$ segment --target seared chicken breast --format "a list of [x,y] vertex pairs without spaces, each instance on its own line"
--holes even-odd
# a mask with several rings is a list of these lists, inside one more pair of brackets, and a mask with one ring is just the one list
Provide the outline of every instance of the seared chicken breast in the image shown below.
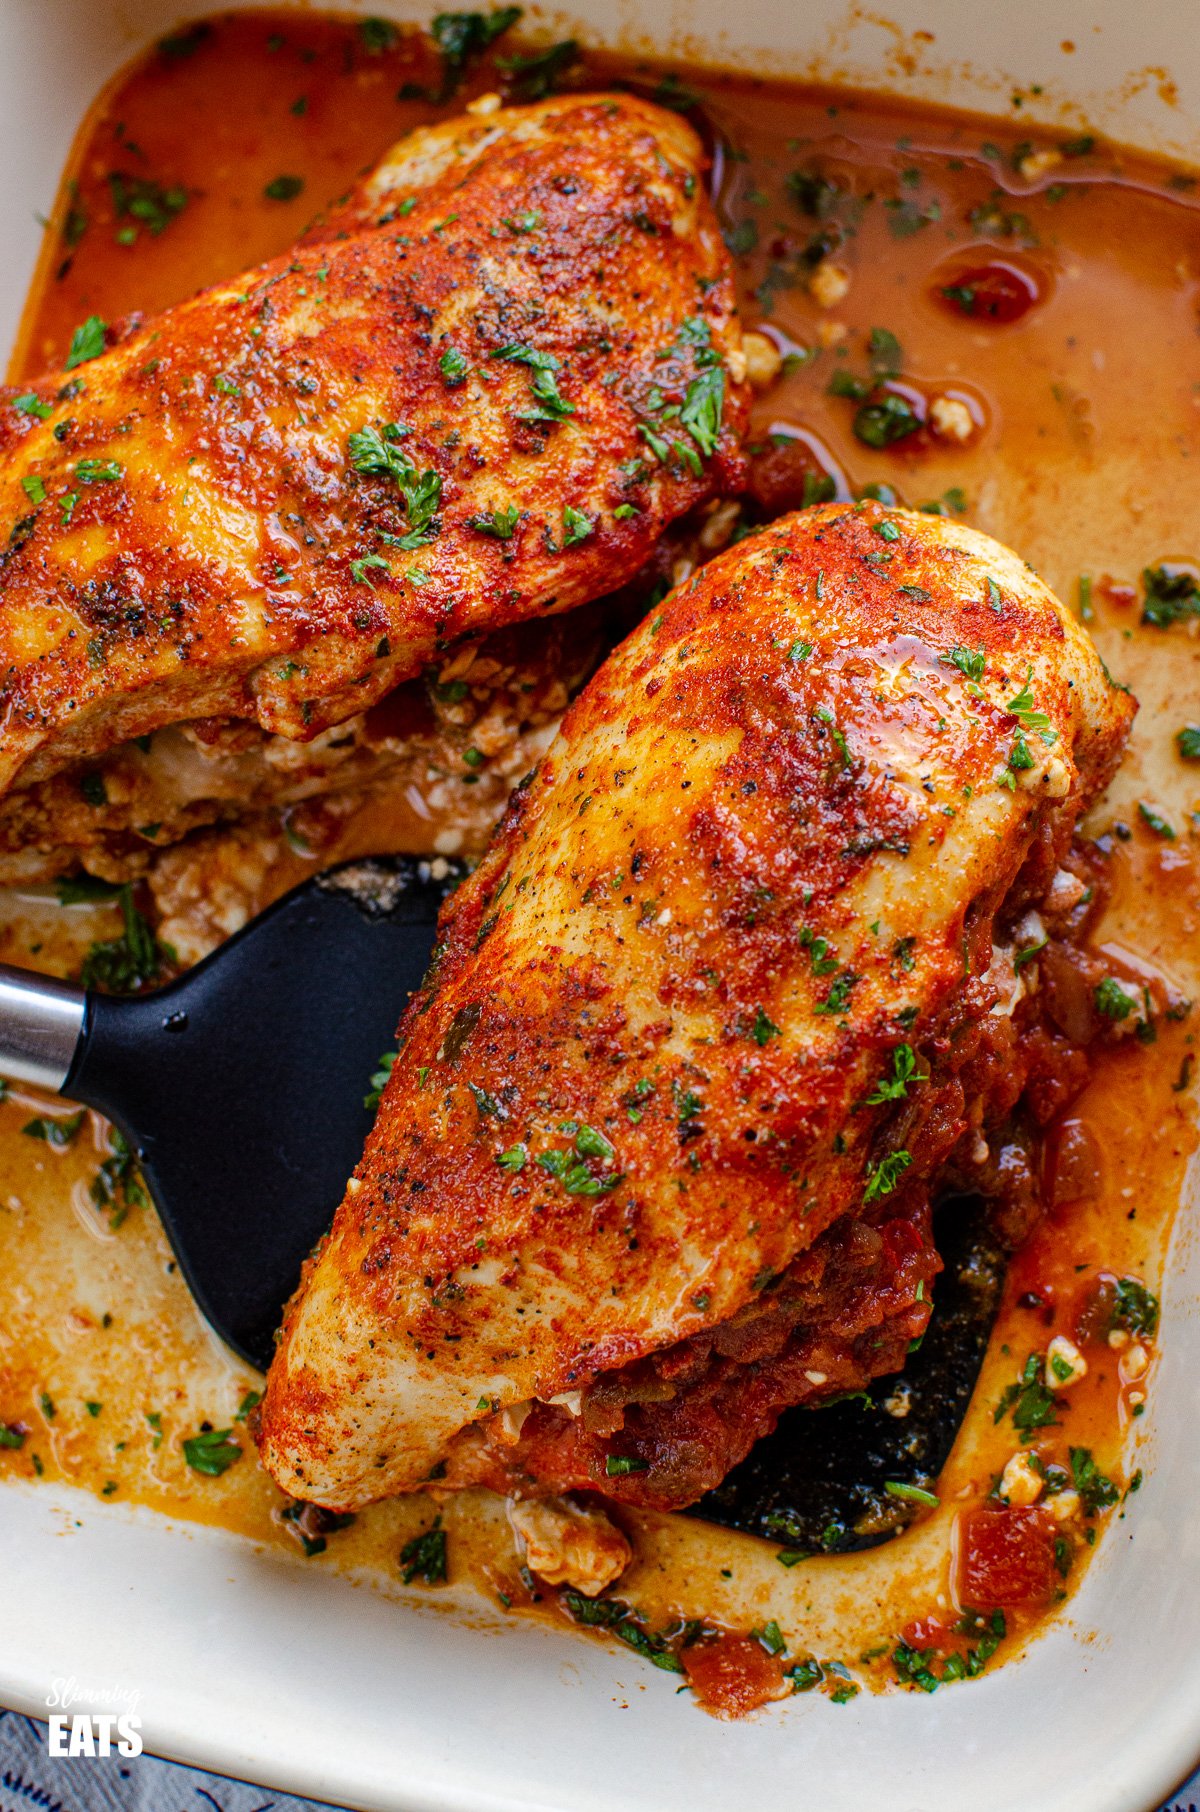
[[691,1502],[720,1479],[789,1404],[820,1401],[897,1367],[927,1321],[939,1262],[928,1232],[930,1195],[938,1176],[987,1170],[990,1143],[1035,1068],[1052,1093],[1064,1040],[1036,1011],[1037,962],[1013,960],[1032,910],[1047,942],[1088,897],[1069,850],[1074,824],[1116,766],[1134,709],[1081,630],[1032,570],[990,538],[938,517],[868,504],[810,509],[745,539],[675,591],[607,661],[571,708],[548,755],[514,799],[483,863],[447,905],[432,969],[400,1024],[398,1056],[362,1161],[287,1313],[258,1429],[264,1463],[285,1492],[343,1510],[419,1486],[486,1483],[520,1498],[588,1487],[624,1502],[668,1508]]
[[0,851],[143,847],[189,827],[186,807],[205,782],[203,751],[169,742],[157,767],[152,737],[166,726],[198,726],[203,740],[230,722],[258,730],[233,751],[259,755],[223,807],[279,784],[261,735],[307,743],[352,718],[463,639],[599,598],[638,571],[670,521],[739,479],[745,372],[727,257],[705,190],[701,144],[679,116],[626,95],[590,95],[482,113],[413,133],[294,251],[149,320],[81,329],[68,369],[0,399]]

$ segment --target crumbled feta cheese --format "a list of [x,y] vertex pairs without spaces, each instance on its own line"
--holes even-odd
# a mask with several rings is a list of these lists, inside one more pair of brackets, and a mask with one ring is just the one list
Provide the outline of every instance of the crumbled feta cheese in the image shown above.
[[813,270],[808,279],[808,292],[822,309],[830,309],[838,305],[845,297],[850,286],[850,278],[847,270],[828,259],[823,259]]
[[1078,1515],[1080,1508],[1080,1501],[1078,1493],[1070,1488],[1061,1492],[1046,1497],[1044,1507],[1055,1522],[1065,1522]]
[[1087,891],[1087,887],[1081,878],[1068,870],[1061,868],[1056,871],[1047,894],[1045,904],[1047,909],[1055,913],[1068,912],[1078,905]]
[[1043,1478],[1036,1468],[1030,1455],[1023,1451],[1018,1451],[1009,1458],[1002,1472],[999,1489],[1000,1496],[1012,1507],[1026,1507],[1034,1504],[1042,1493],[1044,1482]]
[[1120,1371],[1123,1382],[1132,1382],[1142,1378],[1148,1369],[1150,1361],[1146,1348],[1141,1343],[1133,1343],[1124,1351],[1120,1364]]
[[774,342],[764,334],[752,331],[743,335],[746,375],[752,387],[760,391],[770,387],[778,376],[782,365],[782,355]]
[[1038,151],[1032,152],[1021,159],[1019,169],[1021,175],[1026,181],[1035,182],[1062,163],[1062,153],[1053,147]]
[[1065,1389],[1076,1383],[1087,1374],[1087,1362],[1075,1344],[1064,1335],[1056,1335],[1050,1342],[1047,1350],[1045,1366],[1045,1379],[1048,1387],[1053,1391]]
[[946,396],[938,396],[933,398],[929,406],[928,419],[933,432],[938,438],[962,444],[970,440],[975,432],[975,423],[967,404],[959,399]]

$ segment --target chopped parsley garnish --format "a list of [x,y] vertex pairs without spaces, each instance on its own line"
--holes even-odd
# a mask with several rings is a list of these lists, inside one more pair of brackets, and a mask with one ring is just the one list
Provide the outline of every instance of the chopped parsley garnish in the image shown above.
[[555,374],[562,369],[562,362],[556,357],[519,342],[511,342],[493,351],[490,358],[527,365],[532,373],[530,388],[536,407],[521,414],[519,419],[528,423],[552,422],[575,414],[575,406],[560,395]]
[[1189,761],[1200,761],[1200,726],[1187,726],[1176,733],[1176,746],[1181,759]]
[[1117,978],[1107,975],[1094,987],[1093,996],[1095,1008],[1103,1017],[1116,1021],[1124,1019],[1134,1010],[1136,1002]]
[[51,405],[44,402],[33,392],[28,392],[11,399],[11,406],[22,414],[33,416],[41,420],[48,419],[53,411]]
[[584,512],[568,504],[563,508],[563,535],[561,545],[563,549],[577,544],[587,539],[593,534],[596,525],[594,520]]
[[986,667],[986,654],[983,647],[973,650],[956,646],[944,657],[947,662],[957,668],[968,680],[977,683],[983,678]]
[[395,1063],[399,1055],[398,1051],[393,1050],[381,1054],[376,1069],[370,1077],[369,1091],[363,1098],[363,1107],[369,1111],[375,1111],[379,1106],[382,1094],[389,1080]]
[[1019,693],[1007,703],[1006,708],[1009,713],[1018,717],[1024,730],[1038,731],[1048,747],[1057,741],[1057,733],[1050,728],[1050,720],[1047,714],[1035,709],[1033,697],[1029,684],[1033,669],[1031,663],[1027,667],[1024,685]]
[[429,1528],[409,1539],[400,1550],[402,1581],[406,1586],[419,1577],[429,1586],[447,1580],[447,1535],[441,1524],[440,1513]]
[[518,1143],[508,1148],[497,1156],[496,1162],[504,1170],[511,1173],[519,1173],[524,1169],[528,1156],[527,1148],[524,1144]]
[[606,1476],[611,1477],[625,1476],[646,1471],[649,1466],[649,1462],[640,1457],[609,1454],[606,1458],[605,1466]]
[[359,37],[365,51],[372,55],[379,55],[390,49],[397,39],[398,35],[396,26],[389,21],[379,17],[369,16],[357,22]]
[[118,243],[131,244],[136,240],[138,225],[144,225],[153,237],[160,236],[187,204],[188,196],[186,189],[176,184],[165,187],[150,179],[115,171],[108,175],[115,217],[135,223],[118,230]]
[[399,487],[406,509],[409,532],[395,543],[403,549],[417,548],[433,539],[437,531],[434,519],[441,501],[442,483],[440,475],[433,468],[420,472],[400,446],[403,431],[395,423],[385,423],[381,432],[372,427],[351,434],[348,439],[348,450],[353,470],[365,475],[391,477]]
[[622,1173],[596,1174],[588,1165],[589,1158],[608,1166],[616,1160],[615,1148],[603,1133],[594,1128],[570,1121],[564,1123],[559,1130],[574,1135],[574,1150],[555,1148],[539,1153],[536,1159],[538,1165],[560,1181],[567,1195],[594,1197],[610,1193],[624,1180]]
[[710,457],[716,450],[721,430],[724,393],[724,371],[719,365],[704,369],[689,383],[679,417],[680,424],[690,433],[704,457]]
[[998,1424],[1011,1409],[1014,1426],[1026,1433],[1042,1427],[1057,1426],[1055,1399],[1043,1382],[1044,1366],[1039,1354],[1032,1353],[1028,1357],[1019,1379],[1005,1388],[994,1412],[993,1423]]
[[1175,840],[1176,832],[1167,819],[1143,801],[1139,801],[1137,809],[1141,818],[1154,833],[1165,840]]
[[868,343],[868,356],[872,372],[877,379],[882,380],[898,377],[903,367],[903,350],[896,336],[889,330],[874,326],[870,331]]
[[1172,571],[1163,566],[1144,569],[1143,582],[1145,593],[1141,618],[1142,623],[1161,628],[1200,615],[1200,582],[1194,574],[1186,570]]
[[824,999],[814,1004],[812,1011],[818,1015],[836,1016],[845,1012],[848,1008],[850,994],[861,978],[854,972],[847,970],[836,977]]
[[1014,773],[1033,769],[1036,764],[1023,732],[1019,730],[1016,734],[1007,759],[1007,774],[1004,781],[1012,788]]
[[204,1476],[219,1477],[242,1456],[243,1449],[230,1439],[232,1429],[204,1429],[181,1443],[187,1466]]
[[92,944],[82,965],[80,979],[83,986],[111,993],[131,993],[158,979],[164,966],[175,961],[175,952],[172,947],[159,941],[145,917],[134,904],[132,883],[125,883],[120,887],[117,896],[124,924],[122,935],[114,939],[97,941]]
[[30,1120],[21,1129],[25,1135],[45,1142],[56,1149],[64,1149],[73,1142],[84,1121],[86,1110],[81,1109],[74,1114],[62,1118],[38,1117]]
[[[561,1593],[561,1599],[573,1620],[584,1627],[602,1628],[634,1649],[637,1653],[660,1669],[678,1674],[684,1673],[682,1663],[670,1645],[671,1635],[648,1631],[639,1619],[639,1614],[624,1601],[605,1598],[589,1598],[569,1588]],[[686,1642],[691,1624],[671,1632]]]
[[370,583],[368,575],[371,570],[378,569],[390,574],[391,569],[387,560],[380,555],[371,554],[350,561],[350,570],[352,578],[356,583]]
[[555,355],[541,351],[521,342],[509,342],[491,352],[490,357],[494,360],[523,364],[535,370],[557,371],[562,368],[562,362]]
[[[578,61],[578,44],[573,40],[565,40],[540,51],[496,58],[497,67],[511,76],[513,93],[519,98],[532,101],[544,98],[553,91],[560,77]],[[519,9],[503,9],[507,12],[519,13]]]
[[1109,1331],[1123,1329],[1136,1336],[1152,1338],[1157,1330],[1160,1309],[1158,1300],[1142,1281],[1130,1275],[1116,1280],[1108,1323]]
[[451,346],[444,351],[439,360],[439,368],[448,385],[456,386],[464,382],[470,368],[467,358],[456,348]]
[[97,357],[104,351],[107,326],[101,317],[92,315],[73,331],[64,369],[70,370]]
[[119,1128],[113,1127],[110,1132],[111,1148],[109,1156],[103,1160],[89,1186],[89,1196],[97,1210],[108,1214],[110,1227],[115,1230],[123,1223],[131,1207],[147,1206],[148,1197],[139,1177],[135,1153]]
[[0,1424],[0,1448],[14,1449],[20,1449],[23,1445],[26,1438],[27,1431],[15,1425]]
[[912,199],[895,197],[885,199],[884,204],[888,226],[893,236],[898,239],[912,237],[924,227],[941,219],[941,203],[935,198],[931,198],[923,205]]
[[896,1188],[902,1175],[911,1167],[912,1159],[908,1151],[902,1149],[885,1156],[878,1164],[869,1168],[864,1189],[863,1202],[867,1203],[891,1194]]
[[1120,1495],[1119,1487],[1098,1469],[1090,1448],[1071,1447],[1069,1451],[1072,1478],[1087,1516],[1094,1517],[1098,1512],[1110,1508],[1118,1502]]
[[503,1119],[507,1116],[499,1101],[489,1091],[469,1081],[467,1087],[475,1101],[480,1117],[492,1117]]
[[264,187],[263,193],[265,198],[279,202],[288,202],[298,197],[304,188],[304,177],[287,173],[279,175],[268,182]]
[[782,1029],[769,1018],[763,1009],[759,1007],[754,1021],[750,1031],[750,1035],[758,1046],[763,1047],[774,1037],[782,1036]]
[[851,767],[852,759],[845,734],[837,724],[833,714],[828,707],[822,705],[815,708],[814,715],[818,721],[825,725],[838,752],[840,763],[844,768]]
[[858,401],[862,401],[870,395],[873,385],[867,381],[856,376],[844,367],[840,367],[833,372],[828,387],[828,394]]
[[884,1490],[887,1495],[899,1500],[912,1502],[925,1507],[937,1507],[940,1501],[935,1493],[911,1483],[886,1479],[884,1483]]
[[443,83],[440,95],[431,97],[444,102],[454,92],[470,59],[485,50],[502,34],[515,25],[523,14],[519,6],[507,6],[485,14],[478,11],[441,12],[434,17],[430,31],[441,53],[443,62]]
[[942,1684],[979,1676],[996,1652],[1008,1629],[1003,1612],[996,1609],[986,1619],[982,1613],[967,1610],[954,1626],[955,1634],[966,1636],[978,1634],[980,1638],[963,1653],[955,1651],[945,1656],[940,1674],[933,1671],[939,1652],[933,1647],[917,1649],[901,1641],[891,1655],[891,1659],[898,1681],[932,1693]]
[[244,1395],[235,1416],[235,1421],[243,1422],[258,1405],[262,1400],[262,1393],[255,1389],[250,1389]]
[[765,1625],[753,1628],[749,1633],[772,1656],[777,1656],[787,1651],[787,1644],[777,1620],[771,1619]]
[[802,927],[798,935],[799,944],[809,952],[812,973],[816,976],[830,975],[836,972],[839,960],[836,952],[824,937],[816,936],[809,927]]
[[908,1084],[928,1080],[928,1074],[917,1073],[915,1053],[909,1044],[903,1042],[892,1051],[892,1074],[890,1078],[881,1079],[867,1099],[868,1106],[906,1098]]
[[22,487],[30,501],[36,505],[40,504],[45,501],[46,491],[43,479],[35,474],[27,474],[21,478]]
[[123,475],[123,466],[115,460],[83,459],[77,463],[74,469],[74,476],[78,482],[87,484],[119,481]]
[[853,424],[854,435],[866,445],[878,449],[889,446],[917,431],[921,425],[920,419],[906,399],[896,394],[889,393],[878,400],[864,403],[855,414]]

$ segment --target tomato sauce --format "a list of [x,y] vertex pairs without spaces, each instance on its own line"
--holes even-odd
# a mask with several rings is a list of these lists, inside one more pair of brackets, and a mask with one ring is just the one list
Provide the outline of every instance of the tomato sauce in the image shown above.
[[[717,207],[739,270],[744,316],[781,361],[754,409],[752,499],[764,514],[868,488],[962,517],[1017,547],[1085,619],[1110,667],[1143,701],[1129,758],[1089,828],[1110,847],[1113,889],[1100,944],[1126,975],[1161,978],[1179,997],[1200,995],[1200,894],[1196,873],[1200,763],[1184,758],[1179,732],[1200,719],[1200,641],[1180,622],[1143,621],[1143,568],[1194,571],[1200,219],[1193,176],[1095,140],[844,91],[803,88],[597,57],[535,59],[511,36],[457,66],[420,34],[308,12],[247,11],[186,27],[116,78],[86,121],[69,163],[10,372],[18,380],[61,361],[81,320],[152,311],[280,251],[400,135],[500,85],[532,95],[542,81],[625,81],[686,109],[710,137]],[[928,1691],[996,1665],[1065,1604],[1106,1524],[1136,1510],[1139,1432],[1151,1414],[1159,1333],[1125,1279],[1157,1291],[1195,1128],[1194,1020],[1183,1016],[1100,1056],[1088,1088],[1050,1132],[1043,1159],[1048,1216],[1015,1261],[975,1399],[928,1513],[897,1542],[856,1555],[794,1561],[769,1544],[677,1516],[629,1515],[635,1562],[615,1590],[638,1611],[609,1632],[686,1680],[706,1709],[738,1716],[783,1695],[816,1690],[835,1701],[896,1681]],[[313,1564],[365,1570],[399,1593],[399,1552],[431,1525],[436,1508],[424,1497],[378,1505],[348,1526],[313,1536],[255,1464],[244,1421],[259,1381],[212,1338],[188,1297],[151,1207],[123,1184],[109,1131],[99,1119],[14,1087],[0,1106],[0,1473],[79,1486],[104,1498],[220,1525]],[[468,1582],[511,1613],[581,1620],[522,1570],[499,1500],[471,1491],[441,1505],[451,1582]],[[89,944],[118,930],[115,910],[14,894],[0,901],[0,958],[74,974]],[[240,1451],[219,1474],[190,1466],[182,1444],[208,1425]],[[394,835],[376,805],[347,823],[329,861]],[[263,901],[308,870],[293,852],[261,880]],[[1056,1339],[1084,1360],[1065,1383],[1049,1369]]]

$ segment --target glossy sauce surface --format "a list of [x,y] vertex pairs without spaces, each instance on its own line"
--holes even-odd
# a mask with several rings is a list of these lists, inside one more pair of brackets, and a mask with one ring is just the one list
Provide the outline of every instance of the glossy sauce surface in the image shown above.
[[[1160,976],[1181,997],[1200,995],[1200,896],[1195,869],[1200,764],[1180,758],[1175,733],[1200,721],[1200,652],[1195,619],[1164,629],[1139,623],[1141,569],[1194,557],[1200,219],[1188,177],[1102,146],[849,93],[788,89],[682,71],[666,92],[697,94],[713,137],[719,203],[743,281],[743,317],[789,356],[755,408],[756,490],[765,513],[877,483],[913,504],[936,501],[1016,547],[1089,621],[1106,661],[1143,703],[1129,758],[1090,829],[1111,844],[1113,893],[1099,941],[1123,974]],[[95,1201],[94,1178],[110,1151],[108,1130],[90,1115],[63,1147],[22,1130],[65,1107],[15,1088],[0,1113],[0,1422],[22,1438],[0,1451],[4,1473],[69,1481],[105,1496],[224,1526],[296,1554],[297,1564],[363,1567],[399,1591],[399,1549],[441,1514],[452,1582],[473,1581],[506,1609],[565,1615],[561,1602],[524,1579],[501,1502],[478,1493],[377,1505],[307,1558],[280,1495],[256,1466],[238,1409],[259,1382],[204,1329],[178,1276],[151,1208]],[[655,1630],[689,1617],[739,1633],[777,1624],[788,1649],[735,1634],[683,1656],[698,1698],[727,1714],[813,1682],[831,1697],[897,1677],[896,1639],[945,1657],[977,1639],[951,1629],[968,1599],[972,1513],[1021,1440],[994,1408],[1031,1353],[1076,1330],[1080,1304],[1099,1273],[1136,1274],[1156,1290],[1195,1129],[1194,1022],[1184,1016],[1099,1058],[1091,1084],[1047,1142],[1048,1218],[1012,1267],[999,1324],[968,1421],[939,1484],[940,1505],[898,1542],[857,1556],[781,1564],[776,1547],[674,1516],[631,1516],[637,1558],[617,1590]],[[379,39],[321,14],[244,14],[150,54],[103,97],[78,142],[12,371],[17,379],[61,361],[81,319],[152,310],[280,250],[403,131],[497,85],[485,61],[474,62],[444,106],[396,95],[442,85],[446,70],[426,38]],[[1148,1372],[1133,1380],[1119,1350],[1088,1347],[1089,1371],[1036,1442],[1049,1463],[1086,1448],[1122,1494],[1138,1470],[1137,1432],[1153,1419],[1153,1344]],[[72,974],[92,939],[115,935],[116,911],[11,898],[0,922],[0,958]],[[929,423],[941,397],[965,440],[922,426],[889,445],[872,447],[855,428],[871,385]],[[245,1450],[219,1477],[189,1467],[181,1444],[209,1422]],[[349,820],[322,861],[396,840],[374,807]],[[264,900],[312,868],[293,847],[261,881]],[[654,93],[660,74],[597,58],[593,82],[625,78]],[[1013,1591],[1003,1654],[1043,1615]],[[1077,1581],[1091,1548],[1081,1537],[1053,1585],[1057,1597]],[[784,1681],[780,1669],[809,1657],[846,1668]],[[1098,1512],[1087,1527],[1136,1511],[1136,1500]],[[464,790],[462,816],[478,831],[473,798]],[[420,847],[421,825],[405,823],[407,846]]]

